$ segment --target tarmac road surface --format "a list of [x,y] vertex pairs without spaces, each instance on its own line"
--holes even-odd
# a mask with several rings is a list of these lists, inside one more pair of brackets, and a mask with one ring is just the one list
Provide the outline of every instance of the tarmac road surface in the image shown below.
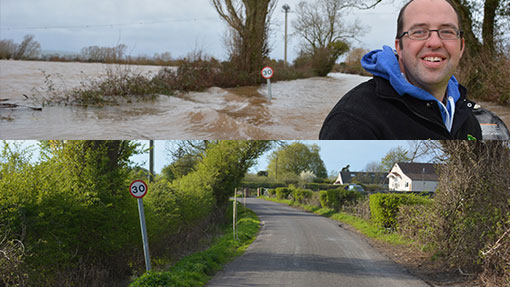
[[250,246],[244,254],[225,266],[224,270],[220,271],[206,286],[308,286],[346,286],[351,287],[364,286],[430,286],[424,282],[412,276],[404,269],[377,251],[358,235],[342,228],[338,222],[276,203],[254,198],[247,198],[247,206],[258,215],[262,225],[256,240]]

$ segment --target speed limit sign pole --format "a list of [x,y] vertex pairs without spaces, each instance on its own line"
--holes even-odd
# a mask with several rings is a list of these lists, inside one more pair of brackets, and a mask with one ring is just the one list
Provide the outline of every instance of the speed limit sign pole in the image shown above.
[[143,202],[142,198],[146,195],[148,190],[147,185],[144,181],[140,180],[134,180],[130,185],[130,193],[133,197],[137,198],[141,229],[143,245],[145,261],[146,265],[146,271],[150,271],[151,267],[149,249],[148,241],[144,211]]
[[272,77],[274,73],[273,69],[271,67],[267,66],[265,66],[261,71],[261,76],[267,80],[268,94],[269,100],[273,99],[272,98],[271,88],[271,84],[270,80]]

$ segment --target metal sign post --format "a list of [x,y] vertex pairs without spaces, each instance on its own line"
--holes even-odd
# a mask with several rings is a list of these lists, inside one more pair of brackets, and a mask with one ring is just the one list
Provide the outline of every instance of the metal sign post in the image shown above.
[[243,191],[243,208],[244,206],[243,213],[246,209],[246,201],[247,191],[246,187]]
[[129,189],[130,193],[133,197],[137,198],[140,219],[140,223],[142,236],[143,245],[146,267],[146,271],[151,271],[151,266],[149,250],[148,239],[146,228],[145,216],[144,213],[143,201],[142,197],[146,195],[148,190],[147,185],[144,181],[140,180],[134,180],[131,184]]
[[236,222],[237,220],[236,216],[237,214],[237,188],[235,188],[235,191],[233,205],[233,237],[235,241],[237,238]]
[[272,68],[268,66],[265,66],[261,71],[261,76],[267,80],[268,94],[269,101],[270,100],[272,100],[271,85],[270,79],[271,79],[274,74],[274,72]]

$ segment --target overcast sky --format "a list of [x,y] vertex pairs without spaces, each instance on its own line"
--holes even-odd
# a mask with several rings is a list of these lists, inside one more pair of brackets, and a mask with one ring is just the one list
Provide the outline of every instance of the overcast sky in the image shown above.
[[[128,46],[127,53],[134,56],[144,54],[152,57],[155,53],[170,52],[173,58],[179,58],[196,49],[201,49],[209,55],[222,59],[226,58],[223,36],[226,30],[226,26],[208,0],[73,0],[69,1],[57,0],[0,0],[0,39],[12,39],[19,44],[25,34],[33,34],[43,50],[72,52],[79,53],[81,48],[94,45],[111,47],[121,43]],[[386,0],[374,9],[363,11],[353,10],[345,20],[348,24],[358,17],[361,24],[368,29],[368,33],[360,38],[361,42],[353,42],[353,46],[374,49],[387,45],[393,46],[396,27],[396,18],[402,1]],[[273,15],[274,27],[270,42],[272,49],[271,58],[283,59],[284,51],[284,13],[281,7],[286,3],[294,10],[299,0],[279,0],[277,9]],[[296,57],[299,38],[290,38],[288,52],[288,60],[292,61]],[[294,32],[291,23],[296,14],[289,13],[289,33]]]

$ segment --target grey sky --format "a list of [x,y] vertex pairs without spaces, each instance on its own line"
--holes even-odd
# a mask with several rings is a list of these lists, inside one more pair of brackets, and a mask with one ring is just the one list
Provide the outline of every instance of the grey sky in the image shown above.
[[[70,1],[56,0],[0,0],[0,39],[11,39],[19,43],[25,34],[33,34],[44,50],[76,52],[80,52],[81,48],[94,45],[111,47],[121,43],[128,46],[128,54],[135,56],[142,54],[152,56],[156,53],[169,51],[174,58],[186,56],[188,52],[199,49],[216,58],[225,59],[226,55],[223,38],[226,26],[208,0],[187,0],[183,1],[171,0],[74,0]],[[361,43],[354,42],[352,46],[374,49],[387,45],[393,46],[398,11],[401,1],[390,1],[386,0],[375,9],[364,11],[352,10],[346,18],[346,22],[350,23],[357,17],[362,25],[368,28],[368,33],[360,38]],[[274,28],[270,42],[272,49],[271,58],[283,59],[284,17],[282,5],[286,3],[290,5],[292,12],[300,0],[279,0],[277,9],[273,15]],[[289,62],[295,58],[299,42],[297,38],[290,38],[288,53]],[[289,32],[293,31],[290,23],[295,17],[295,13],[289,13]]]

